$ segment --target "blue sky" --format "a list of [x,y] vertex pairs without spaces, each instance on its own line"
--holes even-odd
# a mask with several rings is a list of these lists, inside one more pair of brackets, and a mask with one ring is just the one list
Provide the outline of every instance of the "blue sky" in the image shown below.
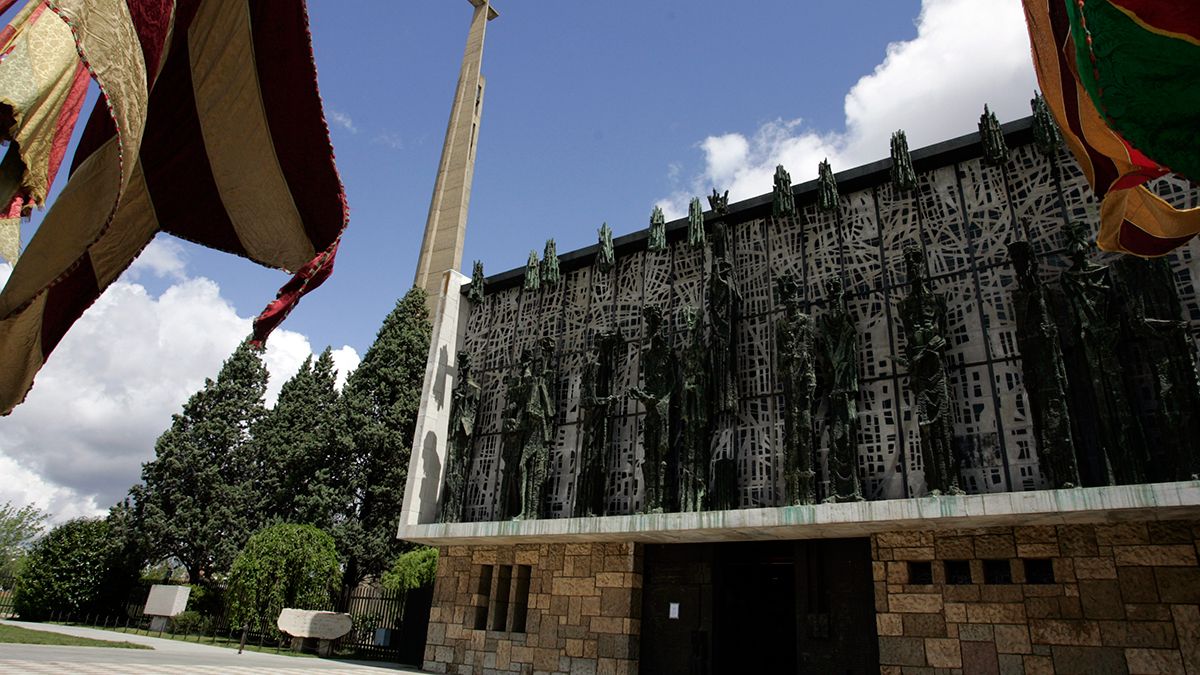
[[[775,163],[785,163],[797,183],[815,176],[817,162],[829,156],[836,171],[884,157],[890,132],[904,127],[914,148],[972,131],[986,101],[1004,122],[1025,115],[1035,85],[1019,2],[1012,0],[848,0],[673,3],[653,0],[600,3],[500,0],[485,43],[486,92],[464,260],[482,259],[489,274],[516,267],[553,235],[561,252],[591,244],[604,220],[620,235],[645,227],[652,205],[661,204],[671,217],[681,215],[689,196],[731,188],[734,201],[768,191]],[[19,479],[0,483],[0,501],[35,502],[59,518],[107,507],[137,480],[141,463],[153,457],[153,442],[188,395],[213,374],[287,275],[161,236],[68,335],[42,372],[28,401],[0,423],[0,472]],[[305,299],[273,338],[267,357],[274,392],[308,354],[331,345],[344,372],[367,350],[383,317],[410,286],[472,8],[466,0],[312,0],[309,7],[322,96],[352,214],[333,278]]]

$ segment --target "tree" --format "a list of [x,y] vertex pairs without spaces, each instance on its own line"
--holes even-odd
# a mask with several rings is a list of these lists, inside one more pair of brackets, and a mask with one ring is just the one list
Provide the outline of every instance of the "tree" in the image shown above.
[[204,387],[187,401],[155,445],[156,458],[143,466],[142,483],[131,490],[137,516],[150,555],[157,558],[176,557],[186,568],[193,583],[210,580],[211,576],[227,571],[239,549],[261,522],[262,497],[260,488],[263,466],[250,444],[252,431],[265,414],[264,395],[268,376],[257,349],[243,342],[224,363],[216,381],[206,380]]
[[0,509],[0,574],[8,575],[16,572],[21,558],[33,543],[42,533],[47,515],[35,506],[29,505],[19,508],[13,506],[11,502],[6,502]]
[[120,543],[114,540],[108,521],[102,519],[77,519],[57,526],[31,548],[14,585],[14,610],[25,620],[44,620],[52,614],[76,614],[110,611],[128,588],[126,572],[120,562]]
[[329,609],[341,573],[335,543],[330,535],[312,526],[282,523],[261,530],[252,536],[234,561],[229,578],[228,596],[230,605],[230,620],[235,625],[264,622],[271,626],[283,608]]
[[338,409],[339,397],[335,384],[336,376],[331,350],[327,347],[315,361],[307,359],[296,374],[283,385],[276,405],[254,430],[254,446],[264,465],[263,489],[266,501],[264,507],[267,517],[286,522],[311,524],[332,533],[341,527],[352,501],[349,483],[347,449]]
[[351,449],[351,485],[354,501],[351,516],[344,531],[343,551],[347,557],[345,584],[351,587],[367,576],[381,574],[407,545],[396,538],[412,442],[431,336],[431,328],[426,307],[426,293],[415,286],[396,305],[383,322],[376,339],[365,355],[360,365],[348,378],[343,391],[343,413]]
[[390,570],[384,573],[382,580],[383,586],[389,590],[404,592],[433,583],[435,577],[438,558],[439,554],[436,548],[423,546],[401,554],[396,560]]

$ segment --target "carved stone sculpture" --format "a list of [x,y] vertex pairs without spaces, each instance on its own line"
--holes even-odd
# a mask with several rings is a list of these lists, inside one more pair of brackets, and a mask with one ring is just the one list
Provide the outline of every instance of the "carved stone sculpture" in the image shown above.
[[1063,142],[1061,134],[1050,112],[1043,96],[1038,92],[1031,101],[1031,106],[1033,114],[1033,131],[1034,143],[1039,153],[1048,158],[1056,158]]
[[891,157],[892,165],[890,171],[890,178],[892,186],[898,191],[908,191],[914,189],[917,184],[916,174],[913,166],[905,132],[902,130],[898,130],[891,135]]
[[525,272],[523,289],[526,291],[535,292],[540,288],[541,278],[538,256],[535,250],[531,250],[529,255]]
[[984,163],[990,166],[1001,166],[1008,160],[1008,150],[1001,127],[994,113],[989,110],[986,104],[978,125],[982,146]]
[[1081,223],[1071,223],[1067,228],[1067,249],[1073,265],[1060,276],[1068,312],[1069,331],[1063,335],[1064,354],[1069,355],[1067,363],[1072,395],[1078,408],[1072,410],[1076,443],[1087,443],[1094,455],[1090,470],[1092,482],[1104,484],[1128,484],[1144,482],[1147,453],[1140,428],[1124,388],[1121,363],[1117,351],[1120,327],[1109,269],[1088,260],[1091,244],[1086,226]]
[[711,398],[714,413],[736,413],[738,406],[735,341],[737,316],[741,298],[733,283],[733,270],[732,253],[729,249],[727,229],[724,222],[718,220],[712,227],[712,258],[708,284],[707,298],[709,325],[710,375],[712,379]]
[[695,307],[688,306],[683,309],[683,321],[686,327],[686,342],[681,351],[679,371],[680,394],[679,453],[679,511],[697,511],[702,509],[707,493],[711,455],[709,420],[709,388],[708,351],[705,342],[701,315]]
[[909,294],[901,301],[900,312],[906,336],[905,356],[900,360],[908,371],[909,387],[914,399],[920,434],[920,444],[927,490],[934,494],[958,494],[962,492],[959,486],[960,460],[954,451],[951,404],[944,355],[946,348],[946,306],[944,297],[931,291],[927,276],[927,264],[921,245],[909,240],[904,246],[903,252],[909,284]]
[[656,205],[653,209],[651,214],[648,235],[648,251],[652,253],[657,253],[667,251],[667,245],[665,219],[664,214],[660,207]]
[[795,211],[794,197],[790,175],[781,164],[777,166],[774,176],[772,208],[772,213],[775,218],[785,218],[793,215]]
[[471,281],[468,287],[467,296],[469,301],[476,304],[482,303],[484,298],[484,290],[485,281],[482,261],[475,260],[473,264],[472,277]]
[[[1113,267],[1113,279],[1121,304],[1123,340],[1119,353],[1127,375],[1140,374],[1149,385],[1154,395],[1140,397],[1138,410],[1146,421],[1143,430],[1146,436],[1150,462],[1146,478],[1152,481],[1189,480],[1200,470],[1200,414],[1200,385],[1198,381],[1195,348],[1184,315],[1170,264],[1163,258],[1146,260],[1130,256],[1120,259]],[[1131,382],[1128,391],[1137,391],[1136,382]]]
[[615,255],[611,230],[605,221],[602,225],[598,233],[599,237],[598,241],[599,247],[597,254],[595,263],[600,272],[607,273],[611,271],[615,265]]
[[471,460],[472,441],[481,393],[481,387],[474,377],[471,354],[464,350],[457,353],[455,383],[451,398],[446,476],[439,516],[439,522],[458,522],[463,516],[467,476]]
[[670,446],[669,425],[672,400],[676,390],[676,371],[672,349],[662,321],[662,312],[656,306],[647,306],[643,309],[645,340],[640,363],[644,386],[630,390],[629,396],[643,405],[645,412],[643,423],[643,459],[640,466],[644,488],[643,512],[649,513],[662,512],[666,503],[666,489],[667,463]]
[[776,346],[778,375],[782,384],[784,400],[784,436],[783,440],[785,505],[809,504],[816,502],[816,485],[813,458],[813,419],[814,399],[817,383],[813,349],[813,324],[809,315],[803,312],[795,278],[790,275],[778,279],[778,292],[784,311],[776,326]]
[[541,268],[541,280],[543,284],[548,287],[552,287],[558,284],[561,279],[561,275],[555,240],[552,238],[546,241]]
[[1071,427],[1071,421],[1068,402],[1067,377],[1057,330],[1037,268],[1030,242],[1017,240],[1007,246],[1019,286],[1013,292],[1013,302],[1017,328],[1017,340],[1021,358],[1028,403],[1032,416],[1041,470],[1051,488],[1066,488],[1080,485],[1079,473]]
[[834,277],[826,283],[826,307],[819,321],[819,344],[822,370],[822,383],[829,402],[826,423],[829,435],[828,465],[830,493],[826,498],[830,501],[854,501],[863,499],[857,471],[857,399],[859,392],[858,365],[858,329],[847,305],[845,288],[840,277]]
[[589,354],[583,372],[581,386],[580,413],[581,446],[578,475],[573,510],[574,517],[599,516],[605,515],[605,493],[610,441],[610,417],[621,397],[614,392],[614,378],[618,354],[625,342],[619,331],[601,333],[596,339],[596,346]]
[[833,212],[839,209],[839,196],[836,181],[829,163],[827,159],[819,163],[818,172],[818,208],[824,212]]
[[699,249],[704,247],[705,243],[705,233],[703,211],[699,197],[693,197],[689,203],[688,224],[689,222],[688,237],[689,245],[694,249]]
[[524,350],[517,366],[517,372],[509,378],[506,389],[506,402],[503,423],[503,467],[501,493],[501,520],[514,519],[544,518],[547,514],[545,490],[548,468],[548,455],[553,436],[555,420],[555,406],[552,394],[553,371],[550,365],[554,349],[553,340],[547,338]]

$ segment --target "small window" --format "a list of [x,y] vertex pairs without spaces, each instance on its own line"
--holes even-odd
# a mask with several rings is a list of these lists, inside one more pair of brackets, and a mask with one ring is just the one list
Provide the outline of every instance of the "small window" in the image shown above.
[[478,567],[478,585],[476,589],[479,599],[475,608],[473,628],[477,630],[485,630],[487,627],[487,617],[492,585],[493,567],[490,565],[482,565]]
[[972,583],[970,564],[969,560],[946,560],[944,563],[945,579],[947,584],[956,585],[964,585]]
[[986,584],[1012,584],[1011,564],[1008,559],[983,560],[984,579]]
[[933,583],[932,574],[932,563],[927,561],[908,561],[908,583],[915,585],[928,585]]
[[476,589],[478,598],[473,618],[473,628],[477,630],[488,630],[524,633],[526,628],[529,592],[531,579],[531,565],[487,565],[478,567],[478,577]]
[[1051,584],[1055,583],[1053,565],[1051,559],[1023,559],[1026,584]]

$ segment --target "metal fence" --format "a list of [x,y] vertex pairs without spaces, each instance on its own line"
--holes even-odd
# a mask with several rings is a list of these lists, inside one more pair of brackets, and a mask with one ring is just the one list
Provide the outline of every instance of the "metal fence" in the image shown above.
[[[432,585],[403,593],[372,587],[360,587],[344,591],[331,601],[327,608],[351,614],[352,630],[334,643],[334,654],[339,657],[388,661],[419,665],[423,655],[432,596]],[[133,591],[121,606],[106,612],[53,612],[47,617],[48,621],[74,624],[209,644],[235,645],[256,650],[287,651],[291,645],[291,638],[278,630],[275,616],[262,616],[240,624],[231,623],[227,611],[211,614],[188,611],[152,631],[151,618],[143,612],[150,585],[142,585]],[[13,577],[0,576],[0,619],[15,616],[12,598]],[[305,650],[315,651],[315,645],[306,645]]]

